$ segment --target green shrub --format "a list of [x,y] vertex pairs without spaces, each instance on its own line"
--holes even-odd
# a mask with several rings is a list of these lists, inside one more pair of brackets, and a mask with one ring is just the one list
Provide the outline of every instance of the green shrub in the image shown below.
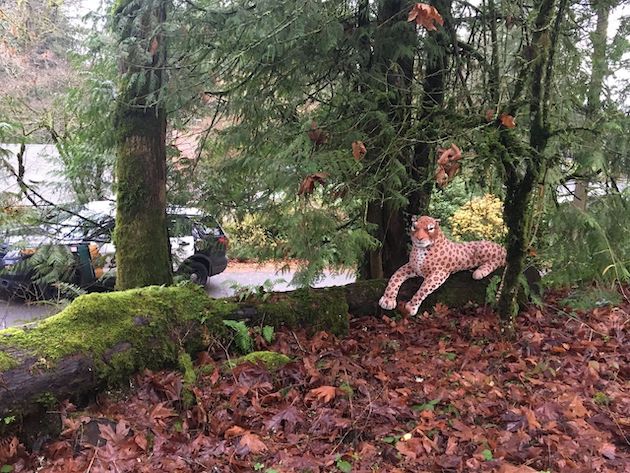
[[598,198],[586,212],[576,208],[568,203],[561,206],[549,216],[549,223],[543,234],[544,242],[539,252],[539,256],[548,267],[549,271],[545,279],[551,285],[565,285],[596,282],[611,286],[618,282],[630,282],[630,239],[628,235],[628,222],[630,222],[630,191],[618,195],[611,195]]
[[279,248],[284,244],[285,238],[275,229],[266,224],[261,217],[251,214],[247,214],[242,220],[229,222],[224,225],[226,231],[230,237],[230,245],[228,251],[228,256],[232,259],[251,260],[268,259],[269,256],[276,254]]

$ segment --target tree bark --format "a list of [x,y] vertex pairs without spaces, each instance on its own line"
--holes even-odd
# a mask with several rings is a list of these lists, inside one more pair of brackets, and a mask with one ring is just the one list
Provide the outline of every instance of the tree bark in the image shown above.
[[115,232],[117,267],[117,288],[122,289],[158,284],[172,284],[172,275],[166,217],[166,112],[160,95],[165,83],[166,47],[161,28],[166,18],[166,0],[143,2],[136,0],[127,0],[120,3],[115,13],[115,20],[119,30],[121,47],[127,51],[127,56],[120,62],[121,82],[115,119],[115,128],[117,147],[116,177],[117,181],[117,207]]
[[[529,69],[530,87],[528,100],[530,121],[529,144],[531,152],[526,152],[513,130],[502,128],[499,132],[504,151],[503,162],[505,169],[506,198],[504,204],[504,219],[508,229],[506,267],[503,279],[503,289],[499,298],[498,309],[506,332],[510,335],[514,335],[514,322],[518,309],[517,296],[519,288],[519,278],[523,270],[526,250],[528,244],[526,230],[530,213],[529,208],[533,188],[537,183],[545,165],[544,153],[549,137],[546,109],[549,95],[545,93],[545,86],[551,84],[549,78],[553,71],[552,62],[554,45],[551,38],[554,33],[551,20],[556,9],[556,0],[536,0],[534,4],[537,11],[531,45],[528,49],[532,55],[531,65],[526,65],[521,72]],[[557,10],[555,29],[559,28],[563,13],[562,7]],[[561,6],[565,3],[560,0]]]
[[[377,120],[367,126],[366,133],[374,139],[369,158],[377,169],[383,166],[388,169],[388,163],[394,160],[399,161],[402,169],[409,169],[412,157],[410,149],[393,138],[405,136],[411,125],[412,82],[414,63],[414,56],[403,50],[414,48],[417,40],[414,28],[406,19],[411,3],[407,0],[380,0],[378,4],[377,19],[370,62],[364,65],[366,81],[366,92],[372,95],[379,111],[387,116],[387,127],[392,129],[384,133],[384,125]],[[378,184],[374,198],[367,205],[366,221],[375,227],[373,236],[381,242],[380,248],[366,252],[360,274],[361,278],[366,279],[389,277],[405,262],[408,255],[405,209],[396,196],[402,194],[407,176],[399,176],[400,188],[393,188],[394,178],[388,185]],[[396,172],[388,170],[384,172]]]
[[452,17],[451,12],[452,4],[451,0],[432,0],[431,3],[444,18],[445,26],[427,33],[427,44],[425,58],[425,69],[423,85],[423,93],[418,118],[419,124],[425,124],[423,132],[426,141],[418,143],[414,148],[414,154],[410,169],[410,176],[415,186],[409,196],[409,203],[406,210],[408,215],[422,215],[427,212],[434,187],[434,181],[432,173],[435,162],[431,158],[431,152],[437,137],[432,134],[430,124],[433,116],[444,112],[445,83],[449,72],[451,38],[445,29],[452,26]]

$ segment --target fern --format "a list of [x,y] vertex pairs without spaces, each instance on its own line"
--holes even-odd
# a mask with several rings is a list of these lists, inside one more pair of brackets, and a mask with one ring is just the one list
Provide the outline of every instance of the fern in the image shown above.
[[266,325],[262,327],[262,336],[263,338],[268,344],[272,343],[275,337],[275,330],[273,326]]
[[553,284],[562,284],[585,283],[596,281],[610,286],[618,282],[630,282],[630,241],[627,237],[627,223],[630,219],[630,193],[626,192],[619,195],[612,195],[599,198],[586,213],[569,205],[563,206],[551,217],[547,234],[547,247],[541,256],[551,265],[551,270],[546,279]]
[[251,352],[253,348],[253,344],[252,339],[249,332],[249,328],[242,321],[228,320],[223,320],[223,323],[234,331],[234,341],[237,347],[242,353],[246,354]]
[[34,283],[39,284],[51,284],[59,282],[71,282],[76,270],[76,261],[74,256],[68,247],[63,245],[43,245],[27,260],[28,266],[34,270],[35,274]]

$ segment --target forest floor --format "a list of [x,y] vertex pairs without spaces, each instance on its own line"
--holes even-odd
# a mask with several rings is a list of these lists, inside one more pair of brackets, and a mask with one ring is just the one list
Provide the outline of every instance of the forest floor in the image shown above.
[[179,371],[146,372],[136,378],[129,392],[99,397],[98,402],[79,412],[67,403],[61,411],[65,432],[35,453],[27,452],[14,437],[0,442],[1,471],[26,472],[254,472],[488,472],[511,473],[548,472],[630,472],[630,303],[582,311],[563,308],[560,293],[548,295],[542,308],[532,307],[518,317],[519,338],[514,343],[501,340],[495,315],[482,307],[453,312],[443,305],[413,319],[354,318],[349,336],[339,339],[323,332],[309,336],[299,331],[280,330],[269,346],[257,335],[257,348],[285,353],[294,360],[271,373],[261,365],[243,364],[230,371],[221,368],[226,352],[203,353],[197,361],[197,379],[187,395],[182,375]]

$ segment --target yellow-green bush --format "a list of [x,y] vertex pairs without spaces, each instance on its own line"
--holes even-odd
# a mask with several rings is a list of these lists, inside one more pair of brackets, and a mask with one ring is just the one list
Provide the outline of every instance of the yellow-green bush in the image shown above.
[[464,240],[468,241],[481,239],[499,241],[503,239],[506,233],[506,228],[502,218],[502,210],[503,204],[499,198],[491,194],[487,194],[483,196],[475,198],[471,200],[458,209],[450,219],[451,233],[456,240]]
[[258,215],[247,214],[242,220],[229,222],[224,222],[224,227],[230,238],[229,254],[230,258],[239,259],[252,260],[267,259],[273,256],[278,252],[279,246],[284,240],[281,235],[278,235],[276,230],[272,228]]

